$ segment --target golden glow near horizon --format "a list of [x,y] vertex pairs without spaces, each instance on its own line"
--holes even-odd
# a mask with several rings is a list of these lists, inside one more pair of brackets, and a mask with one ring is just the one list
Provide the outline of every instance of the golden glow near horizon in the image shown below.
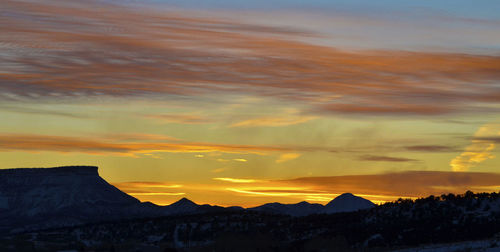
[[[102,177],[122,190],[143,201],[168,205],[184,196],[200,204],[255,206],[270,202],[296,203],[304,200],[324,204],[343,192],[350,192],[379,203],[403,197],[421,197],[431,194],[462,193],[466,190],[498,191],[500,187],[498,147],[500,140],[500,58],[497,46],[500,42],[498,26],[459,17],[453,22],[425,16],[443,25],[430,30],[424,19],[409,19],[402,13],[391,15],[397,22],[376,15],[367,17],[356,12],[347,12],[340,15],[318,15],[306,22],[287,12],[248,11],[245,16],[228,10],[208,10],[204,13],[188,10],[138,5],[133,6],[81,1],[29,1],[5,0],[1,6],[9,13],[0,20],[0,73],[0,168],[76,165],[97,165]],[[386,30],[403,33],[410,36],[403,38],[387,36]],[[433,36],[456,44],[434,43]],[[468,25],[481,26],[481,32],[471,32]],[[475,40],[457,40],[464,32]],[[409,27],[415,28],[422,36],[408,34]]]

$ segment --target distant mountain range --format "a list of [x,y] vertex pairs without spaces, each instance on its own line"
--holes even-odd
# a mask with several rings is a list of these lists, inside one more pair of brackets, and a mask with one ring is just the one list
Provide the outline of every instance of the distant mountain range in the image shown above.
[[194,214],[223,211],[253,211],[294,216],[305,216],[315,214],[324,214],[356,211],[373,207],[374,203],[346,192],[325,205],[303,202],[292,204],[271,203],[248,209],[237,207],[224,208],[219,206],[199,205],[185,198],[167,206],[159,206],[149,202],[144,203],[112,186],[99,176],[97,167],[91,166],[66,166],[68,167],[4,169],[0,170],[0,232],[18,232],[58,227],[78,225],[88,223],[126,219],[146,218],[177,215]]
[[371,208],[375,206],[372,202],[363,198],[354,195],[350,193],[344,193],[331,201],[326,205],[316,204],[312,204],[305,201],[295,204],[268,203],[268,204],[248,209],[251,210],[266,212],[277,214],[284,214],[294,216],[305,216],[315,214],[329,214],[343,212],[351,212]]

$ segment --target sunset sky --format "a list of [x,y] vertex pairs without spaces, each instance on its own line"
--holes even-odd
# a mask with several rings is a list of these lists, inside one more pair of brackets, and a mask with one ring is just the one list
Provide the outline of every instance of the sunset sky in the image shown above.
[[351,192],[378,203],[404,197],[416,197],[469,190],[480,191],[500,191],[500,114],[500,0],[426,0],[412,1],[390,0],[263,0],[251,1],[229,0],[165,0],[145,1],[57,0],[35,1],[2,0],[0,8],[0,168],[96,165],[102,178],[140,200],[165,205],[186,197],[198,203],[250,206],[271,202],[294,203],[304,200],[324,204],[341,193]]

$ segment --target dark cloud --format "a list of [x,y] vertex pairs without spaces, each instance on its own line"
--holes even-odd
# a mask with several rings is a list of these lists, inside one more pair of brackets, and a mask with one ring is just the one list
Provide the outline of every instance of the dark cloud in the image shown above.
[[371,105],[347,104],[339,104],[332,103],[322,107],[323,111],[332,112],[350,114],[380,115],[386,114],[399,115],[436,115],[454,112],[457,111],[451,107],[441,106],[431,106],[419,104],[412,105],[404,104],[389,104],[381,105],[375,104]]
[[410,162],[419,161],[415,159],[403,158],[395,157],[383,156],[369,155],[366,155],[359,157],[359,160],[364,161],[375,161],[394,162]]
[[408,146],[404,147],[405,149],[410,151],[425,152],[455,152],[460,151],[460,150],[454,147],[441,145],[414,145],[412,146]]
[[393,195],[411,197],[418,197],[427,196],[431,194],[438,195],[445,193],[462,193],[467,190],[480,191],[497,191],[500,184],[500,173],[462,172],[432,171],[407,171],[405,172],[380,174],[372,175],[360,175],[340,176],[318,177],[306,177],[288,180],[281,180],[283,182],[305,186],[308,185],[319,190],[335,193],[351,192],[358,194],[383,195]]
[[472,141],[483,141],[487,142],[500,143],[500,136],[492,136],[488,137],[474,137],[473,136]]

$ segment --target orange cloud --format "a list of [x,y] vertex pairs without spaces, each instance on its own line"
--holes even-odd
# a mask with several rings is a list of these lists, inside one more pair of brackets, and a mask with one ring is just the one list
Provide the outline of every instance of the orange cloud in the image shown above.
[[281,198],[280,202],[293,200],[297,201],[306,200],[313,202],[326,202],[331,200],[336,196],[346,192],[350,192],[368,199],[379,204],[386,201],[393,201],[399,198],[410,198],[425,197],[432,194],[437,195],[452,193],[462,193],[467,190],[492,192],[500,189],[500,174],[496,173],[443,172],[435,171],[411,171],[407,172],[379,174],[375,175],[360,175],[317,177],[307,177],[285,180],[278,180],[256,181],[239,187],[235,185],[224,190],[259,199],[264,203],[271,198]]
[[261,187],[239,188],[241,189],[235,188],[225,188],[229,191],[247,194],[261,196],[279,196],[283,197],[300,196],[332,196],[332,194],[325,193],[321,193],[314,190],[307,190],[306,188],[294,187],[281,187],[275,186],[277,187]]
[[301,154],[297,153],[284,153],[283,155],[282,153],[276,161],[276,163],[281,163],[296,159],[297,158],[301,156]]
[[486,187],[494,191],[500,186],[500,174],[496,173],[460,172],[428,171],[406,171],[408,172],[390,173],[371,175],[356,175],[340,176],[318,177],[306,177],[288,180],[282,180],[277,182],[295,185],[307,186],[323,192],[336,193],[350,192],[356,194],[361,194],[385,196],[408,197],[420,197],[427,196],[431,194],[438,195],[445,193],[462,193],[468,190],[484,191]]
[[171,184],[159,182],[122,182],[120,183],[115,183],[115,185],[120,187],[121,188],[180,188],[184,186],[177,184]]
[[187,193],[181,193],[183,192],[178,193],[164,192],[138,192],[136,193],[130,192],[129,195],[136,196],[175,196],[184,195]]
[[[494,56],[447,53],[384,51],[346,52],[334,48],[299,42],[305,32],[279,28],[193,17],[137,7],[131,8],[99,2],[77,1],[37,1],[27,2],[4,0],[1,8],[10,14],[3,17],[0,24],[2,51],[0,58],[0,97],[10,100],[112,95],[117,96],[177,95],[190,96],[224,93],[249,93],[286,99],[308,104],[316,108],[315,113],[414,115],[437,115],[456,112],[474,112],[495,110],[492,105],[500,102],[500,89],[495,85],[500,79],[500,57]],[[264,124],[277,126],[303,122],[312,118],[305,117],[292,120],[266,119]],[[179,118],[168,117],[170,121],[200,122],[196,119]],[[242,121],[238,126],[259,125],[257,121]]]
[[319,118],[316,116],[285,116],[283,117],[264,117],[253,119],[246,120],[235,123],[230,125],[230,127],[257,127],[266,126],[275,127],[293,125],[302,123],[310,121]]
[[233,161],[242,162],[247,162],[248,160],[241,158],[236,158],[238,159],[233,159]]
[[157,182],[146,182],[143,181],[139,182],[128,182],[114,183],[112,184],[128,194],[139,198],[151,196],[156,197],[160,197],[179,196],[184,195],[187,193],[175,191],[179,189],[184,190],[183,185],[167,183]]
[[496,143],[493,138],[500,136],[500,124],[491,123],[491,124],[482,125],[474,135],[474,139],[472,139],[472,143],[466,147],[465,151],[450,161],[450,165],[453,171],[467,171],[471,168],[488,159],[494,158],[494,156],[491,152],[496,148]]
[[267,146],[237,145],[185,142],[168,142],[159,140],[154,142],[127,142],[112,140],[105,141],[94,139],[90,139],[87,137],[72,137],[58,136],[36,135],[5,134],[0,136],[0,151],[44,151],[67,152],[80,152],[90,154],[112,154],[134,156],[141,154],[146,154],[166,152],[179,153],[203,153],[218,152],[248,154],[263,154],[267,152],[288,150],[286,148]]
[[213,180],[223,181],[223,182],[240,183],[254,183],[259,181],[260,180],[250,179],[232,178],[223,177],[219,177],[217,178],[213,178]]

